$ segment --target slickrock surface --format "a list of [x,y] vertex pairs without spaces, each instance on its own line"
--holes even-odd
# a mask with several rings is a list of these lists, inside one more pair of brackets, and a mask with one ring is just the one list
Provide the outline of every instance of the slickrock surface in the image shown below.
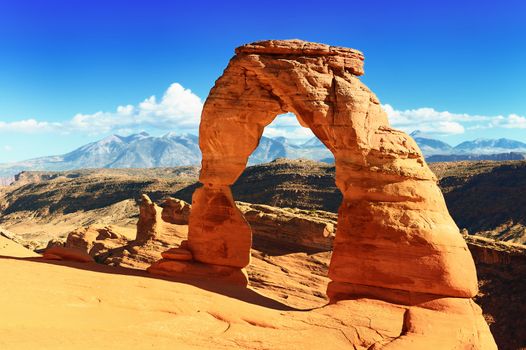
[[184,225],[188,224],[190,212],[191,205],[183,200],[170,197],[163,202],[162,217],[163,220],[170,223]]
[[62,247],[58,246],[54,246],[45,250],[43,254],[43,259],[54,260],[63,260],[79,262],[84,263],[94,262],[94,259],[88,254],[86,252],[76,248]]
[[[460,313],[447,313],[414,307],[406,307],[371,299],[360,298],[309,311],[293,309],[247,289],[240,289],[218,284],[190,284],[158,279],[137,271],[100,265],[65,262],[48,263],[0,258],[0,273],[5,283],[0,284],[0,303],[2,310],[0,321],[0,349],[141,349],[147,348],[166,349],[336,349],[375,349],[379,348],[396,349],[400,339],[413,336],[414,346],[403,349],[446,349],[460,348],[460,343],[475,341],[470,334],[455,334],[455,329],[469,317]],[[422,328],[422,317],[427,327]]]
[[0,234],[0,256],[21,257],[36,257],[40,255],[28,249],[8,238]]
[[[308,308],[324,305],[327,301],[325,290],[328,281],[327,274],[332,249],[307,249],[303,242],[312,237],[312,231],[300,230],[293,232],[283,222],[282,214],[286,220],[295,213],[299,213],[298,220],[311,220],[314,225],[318,221],[336,224],[336,215],[328,212],[278,208],[238,202],[237,204],[243,213],[252,212],[248,217],[257,220],[249,222],[254,229],[254,241],[251,264],[247,269],[250,280],[250,287],[273,299],[294,307]],[[467,243],[474,256],[480,281],[480,291],[475,300],[484,307],[485,317],[491,328],[501,349],[517,350],[526,343],[526,334],[520,321],[525,311],[521,299],[526,293],[526,286],[522,278],[526,264],[526,251],[524,246],[496,242],[491,240],[472,236],[466,236]],[[120,227],[89,228],[72,232],[67,242],[76,242],[78,247],[93,247],[107,244],[115,249],[93,251],[95,260],[100,263],[144,269],[161,257],[176,260],[192,258],[186,248],[166,248],[171,245],[185,247],[184,234],[163,242],[153,241],[146,245],[130,248],[115,247],[114,237],[119,236]],[[169,263],[170,269],[165,274],[172,275],[177,271],[182,272],[189,265]],[[85,237],[100,237],[96,244],[77,241],[83,237],[82,232],[89,232]],[[124,231],[129,240],[124,247],[130,247],[129,242],[133,242],[134,234]],[[266,217],[262,225],[258,224],[259,217]],[[184,226],[174,225],[174,227],[184,232]],[[359,293],[368,292],[362,288]],[[123,252],[127,253],[124,260]],[[111,254],[117,255],[112,259]]]
[[[15,228],[11,236],[39,241],[45,246],[51,237],[56,237],[55,232],[66,235],[80,226],[93,225],[103,230],[108,224],[119,223],[110,226],[113,231],[134,240],[139,210],[135,200],[126,200],[107,207],[90,210],[92,200],[96,201],[102,194],[95,189],[103,189],[108,197],[120,199],[124,190],[129,198],[140,198],[141,187],[137,185],[155,181],[155,190],[150,196],[160,205],[164,207],[159,198],[173,194],[170,181],[159,183],[163,178],[158,169],[148,169],[132,170],[133,177],[125,177],[119,170],[78,171],[75,176],[66,177],[63,172],[49,173],[37,184],[27,184],[23,190],[9,189],[12,201],[29,203],[31,197],[40,205],[36,211],[14,211],[2,217],[4,224]],[[324,305],[327,301],[325,292],[328,281],[327,274],[331,252],[307,253],[306,248],[289,246],[284,238],[273,242],[258,239],[258,231],[254,231],[251,265],[247,268],[251,287],[272,298],[291,306],[306,308]],[[282,159],[271,163],[247,168],[233,188],[234,198],[263,203],[279,203],[285,206],[302,206],[306,208],[318,209],[336,205],[341,199],[334,184],[334,166],[310,161]],[[526,292],[523,281],[525,262],[517,258],[510,259],[506,251],[498,247],[494,250],[495,243],[488,241],[491,248],[485,249],[486,262],[495,259],[493,264],[484,263],[472,249],[479,278],[479,294],[474,298],[482,308],[500,349],[515,350],[526,347],[526,325],[520,323],[526,313],[524,298]],[[479,175],[500,177],[502,165],[513,165],[519,170],[524,166],[524,162],[497,163],[493,162],[435,163],[429,165],[440,179],[446,179],[439,184],[446,192],[452,189],[461,193],[469,193],[472,188],[470,180]],[[143,269],[160,258],[163,251],[178,245],[186,234],[182,234],[178,240],[135,250],[121,252],[129,255],[125,258],[116,259],[115,264]],[[513,214],[520,196],[520,171],[516,176],[516,181],[512,182],[514,169],[508,169],[507,190],[516,194],[506,207],[500,207],[504,214]],[[76,192],[84,190],[81,184],[90,183],[89,192],[76,195],[85,199],[75,204],[80,210],[69,214],[56,213],[53,208],[64,208]],[[493,196],[504,204],[508,192],[493,192]],[[96,262],[109,263],[111,259],[101,260],[95,256]],[[307,210],[313,218],[321,212]],[[91,173],[101,171],[105,176],[98,177]],[[146,254],[145,249],[152,249],[156,254]],[[499,219],[495,216],[483,214],[485,218]],[[23,252],[29,252],[26,248],[16,246]],[[473,243],[468,240],[468,247],[473,249]],[[491,205],[485,204],[487,210],[491,211]],[[52,198],[52,202],[47,203],[45,198]],[[100,182],[110,182],[110,187]],[[3,253],[0,248],[0,255],[12,255]],[[53,195],[58,188],[61,192]],[[12,226],[11,222],[21,222]],[[177,169],[170,172],[176,175]],[[330,213],[335,219],[337,214]],[[60,193],[68,197],[59,197]]]
[[[249,211],[256,229],[252,255],[252,264],[247,268],[251,283],[251,287],[271,297],[296,307],[310,307],[323,305],[328,301],[324,291],[328,282],[327,273],[333,236],[323,237],[325,227],[335,226],[336,214],[326,212],[276,208],[245,203],[239,203],[241,209]],[[188,249],[187,234],[188,226],[172,224],[164,222],[162,231],[157,232],[154,238],[145,242],[135,241],[136,230],[117,226],[91,226],[72,231],[64,243],[52,242],[50,246],[61,246],[80,249],[92,256],[96,262],[108,265],[145,270],[154,262],[159,261],[150,271],[165,276],[181,275],[181,273],[198,275],[202,278],[213,279],[219,270],[224,277],[231,273],[233,281],[248,283],[245,272],[234,269],[215,268],[211,265],[183,263],[192,261],[193,256]],[[191,206],[181,200],[180,210],[185,211]],[[171,208],[173,216],[182,214]],[[324,242],[320,247],[315,247],[315,242]],[[256,208],[266,208],[262,212]],[[295,220],[294,213],[299,213]],[[302,231],[298,228],[309,228]],[[279,215],[286,215],[282,219]],[[266,218],[262,222],[259,218]],[[165,207],[166,202],[161,205]]]

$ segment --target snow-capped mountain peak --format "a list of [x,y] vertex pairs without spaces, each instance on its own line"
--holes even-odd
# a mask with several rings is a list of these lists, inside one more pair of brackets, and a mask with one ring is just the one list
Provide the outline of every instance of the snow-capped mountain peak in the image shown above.
[[[145,132],[127,136],[111,135],[100,140],[84,145],[69,153],[62,155],[43,157],[15,163],[0,164],[0,177],[10,177],[22,171],[29,170],[48,170],[55,171],[85,168],[130,168],[167,167],[185,165],[199,165],[201,158],[198,136],[191,134],[181,134],[174,132],[169,132],[160,137],[152,136]],[[417,143],[426,157],[431,161],[440,161],[470,159],[518,159],[522,154],[526,154],[526,143],[505,138],[495,139],[479,139],[463,142],[455,147],[416,130],[411,135]],[[315,136],[301,144],[294,143],[283,137],[272,138],[262,137],[258,146],[249,159],[249,164],[255,164],[272,161],[277,158],[302,158],[332,162],[334,156]],[[477,158],[471,157],[477,154]]]

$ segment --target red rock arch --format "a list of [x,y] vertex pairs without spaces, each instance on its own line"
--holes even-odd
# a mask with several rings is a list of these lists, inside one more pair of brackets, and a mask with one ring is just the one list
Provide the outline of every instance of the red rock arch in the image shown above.
[[473,260],[457,227],[449,215],[442,195],[415,142],[404,133],[390,128],[387,117],[377,98],[358,78],[363,72],[363,55],[356,50],[294,40],[257,42],[239,47],[222,75],[216,82],[205,103],[200,126],[200,145],[203,156],[200,182],[204,185],[194,193],[190,219],[188,243],[195,260],[203,263],[243,269],[250,261],[251,229],[233,202],[230,187],[245,168],[248,158],[257,146],[264,129],[279,113],[292,112],[334,153],[336,168],[336,182],[344,198],[339,210],[338,225],[329,275],[332,281],[327,291],[333,301],[359,294],[374,295],[379,288],[393,290],[393,298],[411,298],[412,292],[471,299],[477,292],[477,280]]

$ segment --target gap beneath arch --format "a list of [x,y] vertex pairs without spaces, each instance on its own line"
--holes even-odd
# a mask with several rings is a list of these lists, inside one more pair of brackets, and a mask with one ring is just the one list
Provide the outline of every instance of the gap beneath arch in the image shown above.
[[[341,193],[334,183],[334,165],[313,161],[335,162],[332,153],[314,134],[309,127],[303,127],[293,113],[279,115],[265,128],[259,145],[249,158],[249,165],[256,163],[267,163],[246,169],[244,173],[232,187],[234,199],[252,203],[262,203],[267,205],[242,203],[236,202],[252,230],[251,264],[247,268],[252,287],[262,294],[267,294],[287,305],[295,307],[320,307],[328,301],[325,291],[330,280],[327,276],[332,250],[332,243],[335,236],[337,219],[336,209],[342,201]],[[330,202],[331,212],[320,210],[325,208],[324,201]],[[275,161],[276,158],[288,158]]]
[[306,159],[320,161],[331,164],[334,163],[334,157],[330,151],[314,134],[310,128],[302,126],[294,113],[285,113],[277,116],[264,130],[263,135],[259,142],[259,145],[249,158],[248,165],[270,162],[278,158],[299,159]]

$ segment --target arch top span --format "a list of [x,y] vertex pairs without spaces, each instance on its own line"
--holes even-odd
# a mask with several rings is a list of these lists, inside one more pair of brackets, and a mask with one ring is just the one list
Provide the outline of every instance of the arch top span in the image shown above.
[[[381,126],[388,126],[387,116],[381,109],[378,99],[357,77],[363,74],[363,54],[357,50],[295,40],[267,40],[244,45],[236,49],[236,54],[230,61],[222,76],[217,80],[205,103],[201,119],[200,142],[203,155],[201,182],[231,185],[242,172],[250,155],[257,146],[264,128],[279,114],[290,112],[295,114],[303,126],[309,127],[318,138],[334,153],[353,147],[368,150],[375,131]],[[223,167],[213,166],[217,155],[221,156]],[[226,139],[236,140],[235,144],[221,141]],[[364,160],[354,159],[363,167]]]
[[364,74],[363,66],[364,56],[362,52],[354,49],[318,43],[308,42],[296,39],[291,40],[268,40],[251,43],[238,47],[235,51],[237,55],[250,54],[265,55],[274,56],[275,58],[284,57],[291,57],[295,56],[302,57],[321,57],[326,56],[331,58],[328,61],[331,65],[343,67],[349,70],[353,75],[360,76]]

